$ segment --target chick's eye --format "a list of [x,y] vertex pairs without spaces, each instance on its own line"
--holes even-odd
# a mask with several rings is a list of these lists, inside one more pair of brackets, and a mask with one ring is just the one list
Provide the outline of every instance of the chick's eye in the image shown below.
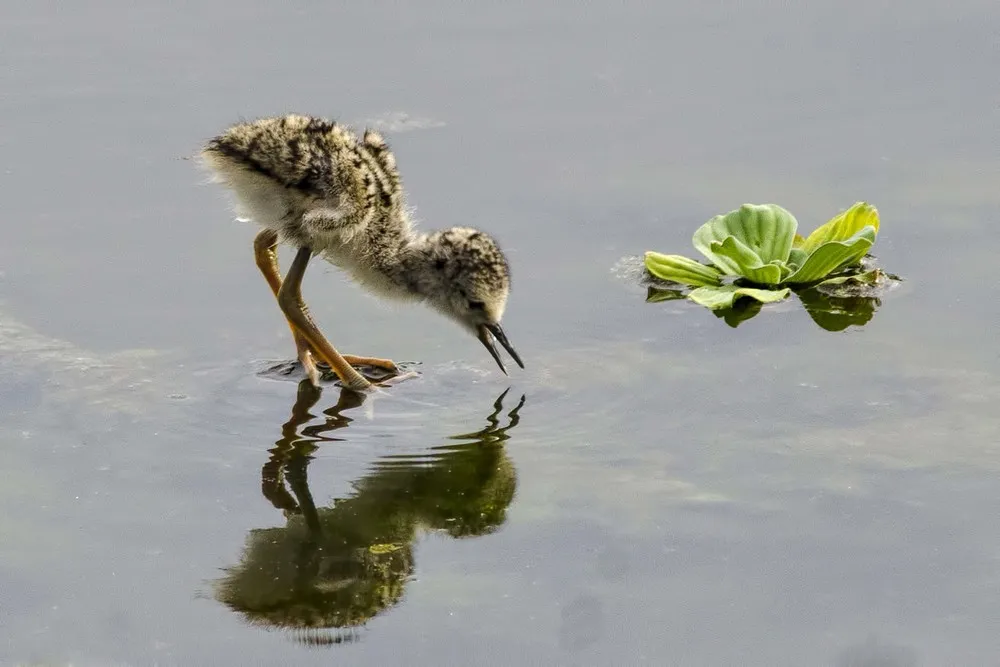
[[481,301],[469,301],[468,306],[470,310],[477,310],[482,311],[485,307],[485,303]]

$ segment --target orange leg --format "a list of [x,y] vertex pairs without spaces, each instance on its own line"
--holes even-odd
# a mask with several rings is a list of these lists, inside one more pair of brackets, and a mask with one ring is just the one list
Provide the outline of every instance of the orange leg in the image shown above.
[[[281,279],[276,253],[277,235],[273,230],[262,230],[255,239],[254,246],[256,263],[285,313],[296,344],[298,357],[312,384],[318,386],[320,373],[316,365],[317,358],[330,366],[345,385],[354,388],[364,388],[354,376],[361,377],[364,382],[370,385],[352,366],[356,365],[376,367],[397,375],[398,369],[392,360],[370,357],[362,357],[351,355],[340,355],[326,340],[312,319],[301,296],[301,280],[311,252],[297,254],[296,261],[302,263],[296,272],[296,264],[289,272],[289,277],[295,280],[282,303],[282,288],[287,281]],[[349,370],[342,368],[338,371],[338,366],[346,366]],[[321,355],[322,347],[328,348]],[[314,344],[317,337],[320,342]],[[291,315],[286,308],[291,308]]]
[[[272,230],[265,229],[258,234],[254,241],[254,247],[256,263],[269,285],[275,297],[278,296],[282,283],[278,264],[276,248],[277,244],[277,233]],[[288,322],[296,345],[297,355],[309,379],[314,386],[318,386],[320,374],[308,343],[289,319]]]

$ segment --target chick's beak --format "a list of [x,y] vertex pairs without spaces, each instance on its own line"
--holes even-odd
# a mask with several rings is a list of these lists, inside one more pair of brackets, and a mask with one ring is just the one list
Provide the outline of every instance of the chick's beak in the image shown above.
[[516,351],[511,344],[499,323],[491,324],[481,324],[478,328],[478,338],[488,350],[499,366],[502,371],[506,376],[507,372],[495,345],[494,340],[499,342],[519,366],[523,369],[524,365]]

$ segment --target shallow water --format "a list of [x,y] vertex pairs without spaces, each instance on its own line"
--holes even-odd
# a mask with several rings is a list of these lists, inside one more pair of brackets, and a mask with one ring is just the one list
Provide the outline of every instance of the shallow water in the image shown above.
[[[822,3],[796,8],[749,5],[626,7],[616,3],[475,8],[422,2],[420,11],[375,3],[351,10],[210,2],[182,11],[112,2],[99,7],[7,2],[0,10],[0,225],[0,452],[0,664],[466,664],[895,665],[990,664],[1000,652],[1000,528],[997,324],[991,262],[1000,249],[1000,129],[996,81],[1000,11],[994,2],[968,0],[954,4]],[[251,259],[252,227],[231,221],[225,198],[190,161],[200,142],[234,119],[293,110],[385,125],[423,227],[475,224],[499,236],[513,263],[515,286],[504,325],[528,366],[505,380],[476,341],[428,311],[383,306],[319,264],[306,275],[305,296],[333,341],[348,351],[419,362],[422,375],[355,406],[330,385],[317,397],[267,370],[294,352],[287,330]],[[623,259],[649,249],[690,254],[691,231],[709,217],[746,201],[782,203],[809,229],[860,198],[879,206],[883,227],[874,250],[882,267],[905,278],[864,325],[826,332],[794,301],[768,307],[736,328],[683,300],[646,303],[647,289],[622,274]]]

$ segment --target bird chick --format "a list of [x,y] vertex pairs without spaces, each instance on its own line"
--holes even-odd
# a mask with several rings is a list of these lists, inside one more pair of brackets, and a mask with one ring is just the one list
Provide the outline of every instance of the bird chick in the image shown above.
[[[327,362],[349,386],[360,386],[363,381],[350,367],[354,360],[385,362],[381,366],[395,371],[392,361],[339,355],[318,331],[302,303],[298,285],[310,256],[317,255],[340,267],[365,288],[386,298],[424,301],[473,333],[507,373],[494,342],[499,342],[523,369],[523,363],[500,326],[510,289],[509,263],[495,240],[483,232],[461,226],[428,234],[416,231],[411,222],[394,156],[381,135],[368,129],[361,139],[343,125],[309,116],[291,115],[236,124],[207,143],[201,157],[216,179],[229,187],[235,196],[240,212],[264,228],[256,240],[257,260],[288,319],[303,363],[308,368],[309,352]],[[301,249],[283,284],[278,272],[274,247],[280,240]]]

